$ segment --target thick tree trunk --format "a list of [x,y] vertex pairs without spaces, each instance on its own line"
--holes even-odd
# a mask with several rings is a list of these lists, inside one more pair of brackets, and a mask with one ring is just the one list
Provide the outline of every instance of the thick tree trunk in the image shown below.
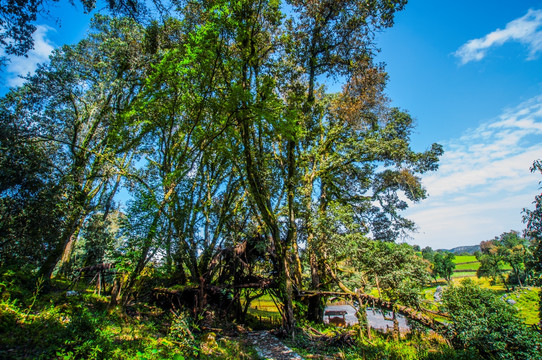
[[39,270],[39,276],[43,277],[47,283],[49,282],[56,267],[59,261],[60,261],[65,250],[72,239],[73,236],[76,236],[82,224],[80,211],[72,214],[70,218],[67,222],[67,226],[64,230],[61,236],[56,245],[49,254]]
[[[324,301],[324,297],[318,294],[309,298],[308,305],[308,311],[307,315],[309,320],[314,322],[319,323],[323,322],[323,314],[325,307]],[[317,259],[315,254],[311,251],[310,257],[311,279],[311,289],[317,291],[320,287],[320,277]]]
[[283,327],[287,333],[293,335],[295,327],[295,319],[293,309],[293,292],[292,281],[290,277],[289,270],[289,263],[287,260],[287,256],[282,256],[282,258],[280,261],[280,272],[278,278],[278,282],[279,290],[281,294],[281,300],[283,304],[283,311],[282,315],[283,319]]
[[81,217],[77,226],[75,230],[71,235],[64,249],[60,262],[59,266],[62,272],[65,272],[68,268],[74,248],[85,219],[84,217]]
[[113,282],[113,284],[111,292],[110,302],[108,306],[109,309],[113,309],[116,307],[121,296],[122,282],[120,278],[119,277],[120,273],[119,275],[118,273]]

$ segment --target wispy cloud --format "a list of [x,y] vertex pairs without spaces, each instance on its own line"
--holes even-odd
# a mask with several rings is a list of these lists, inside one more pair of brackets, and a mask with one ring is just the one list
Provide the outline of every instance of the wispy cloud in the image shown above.
[[444,144],[446,151],[442,159],[439,171],[424,177],[424,182],[430,195],[429,199],[413,206],[407,215],[418,224],[420,232],[414,236],[418,243],[444,248],[459,245],[475,244],[491,238],[511,229],[521,230],[523,226],[521,222],[521,210],[525,207],[529,207],[538,189],[539,176],[530,173],[529,169],[534,160],[542,158],[542,94],[525,102],[514,108],[504,110],[500,116],[493,120],[468,131],[461,137],[450,141]]
[[528,59],[533,60],[538,53],[542,51],[542,10],[533,10],[531,9],[522,17],[509,22],[504,29],[498,29],[488,34],[481,38],[471,40],[464,44],[454,53],[460,60],[463,65],[471,61],[478,61],[483,59],[486,55],[489,48],[502,45],[506,42],[511,41],[519,42],[527,46],[529,50],[529,55]]
[[7,85],[11,87],[21,85],[24,81],[20,76],[26,75],[35,71],[37,64],[47,61],[49,56],[54,49],[54,45],[47,37],[47,33],[50,31],[54,31],[54,29],[45,25],[37,25],[37,28],[33,36],[34,38],[34,49],[28,52],[27,57],[19,57],[13,56],[9,57],[9,61],[6,68],[8,74],[7,81]]
[[[523,103],[516,108],[506,110],[495,120],[481,125],[475,129],[467,131],[461,138],[451,141],[446,145],[447,151],[443,158],[439,173],[431,174],[426,180],[427,186],[431,188],[431,193],[435,196],[458,193],[462,190],[476,186],[503,188],[503,182],[510,179],[517,183],[527,180],[518,177],[528,169],[535,157],[542,157],[542,95]],[[533,136],[537,137],[538,141],[533,141]],[[483,192],[491,190],[488,188]]]

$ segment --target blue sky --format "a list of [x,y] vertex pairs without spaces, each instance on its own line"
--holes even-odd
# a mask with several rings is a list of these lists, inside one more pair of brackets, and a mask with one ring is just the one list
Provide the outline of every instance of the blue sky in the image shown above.
[[[496,1],[479,0],[473,1],[459,0],[446,2],[431,0],[412,0],[397,16],[395,26],[376,36],[381,51],[377,60],[385,62],[390,78],[387,91],[393,105],[409,111],[417,123],[413,138],[413,147],[421,152],[435,142],[442,144],[446,150],[438,172],[424,175],[423,180],[430,195],[428,199],[411,207],[406,214],[418,224],[419,229],[407,242],[435,248],[449,248],[461,245],[473,245],[510,230],[522,230],[521,209],[530,207],[535,195],[540,193],[538,183],[542,178],[528,171],[534,159],[542,158],[542,0]],[[84,36],[91,16],[83,14],[80,4],[74,8],[63,0],[51,12],[51,17],[39,19],[35,50],[26,58],[14,59],[2,76],[3,86],[0,93],[22,81],[15,76],[33,70],[36,62],[45,61],[53,48],[66,43],[73,43]],[[61,18],[60,25],[53,20],[56,16]]]
[[390,78],[388,93],[394,105],[408,110],[418,123],[412,141],[416,150],[424,150],[433,142],[441,143],[446,150],[438,172],[425,175],[423,179],[430,195],[428,199],[412,206],[407,215],[416,222],[419,228],[410,243],[441,248],[475,244],[492,238],[512,229],[521,231],[524,227],[521,221],[521,212],[524,207],[530,207],[535,195],[540,194],[538,182],[541,177],[528,171],[534,159],[542,158],[542,1],[442,1],[412,0],[398,16],[394,27],[379,35],[378,42],[381,49],[379,59],[386,63]]

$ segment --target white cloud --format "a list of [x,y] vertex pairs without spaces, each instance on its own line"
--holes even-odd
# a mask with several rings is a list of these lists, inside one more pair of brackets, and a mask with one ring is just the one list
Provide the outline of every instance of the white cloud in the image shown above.
[[21,85],[24,81],[20,76],[26,75],[35,71],[37,64],[48,61],[49,56],[54,49],[54,45],[47,37],[47,33],[50,31],[54,31],[54,29],[45,25],[37,25],[37,28],[33,35],[34,39],[34,48],[28,52],[27,57],[19,57],[13,56],[9,57],[9,61],[6,69],[8,74],[7,85],[12,87]]
[[529,60],[534,59],[539,52],[542,51],[542,10],[533,10],[531,9],[522,17],[509,22],[504,29],[498,29],[481,38],[470,40],[459,48],[453,55],[459,57],[462,64],[465,64],[471,61],[480,61],[485,57],[489,48],[502,45],[506,42],[511,41],[517,41],[527,46],[529,50]]
[[491,238],[511,229],[520,230],[524,227],[521,221],[521,209],[530,206],[538,190],[539,175],[529,173],[533,160],[542,158],[542,95],[523,103],[515,108],[507,109],[497,118],[468,131],[461,137],[444,144],[445,153],[440,162],[440,168],[437,172],[424,176],[423,180],[430,196],[426,201],[413,205],[406,215],[419,225],[419,234],[414,234],[415,242],[421,245],[429,245],[435,248],[449,248],[460,245],[472,245]]

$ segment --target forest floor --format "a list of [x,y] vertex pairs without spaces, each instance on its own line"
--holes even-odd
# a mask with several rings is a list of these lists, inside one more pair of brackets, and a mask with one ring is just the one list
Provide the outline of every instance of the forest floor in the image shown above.
[[[206,359],[263,359],[270,360],[313,359],[327,360],[338,359],[354,360],[363,359],[458,359],[462,357],[442,337],[430,332],[415,331],[401,335],[401,339],[394,339],[392,334],[375,331],[358,337],[359,327],[340,328],[323,324],[299,322],[295,339],[283,336],[278,329],[280,316],[271,298],[267,295],[255,301],[248,314],[247,324],[240,325],[212,317],[209,325],[204,326],[205,318],[196,321],[185,312],[177,311],[166,311],[146,303],[136,303],[129,307],[126,312],[108,311],[109,297],[94,294],[93,289],[82,283],[73,296],[60,290],[42,294],[32,290],[27,281],[13,281],[2,288],[0,294],[0,359],[112,359],[163,360],[168,359],[183,360],[195,358]],[[539,288],[523,288],[507,293],[496,285],[490,285],[488,279],[477,279],[480,285],[490,288],[515,301],[515,305],[528,324],[538,323],[537,305]],[[435,288],[429,288],[423,296],[430,301]],[[66,283],[55,282],[59,290],[66,288]]]

